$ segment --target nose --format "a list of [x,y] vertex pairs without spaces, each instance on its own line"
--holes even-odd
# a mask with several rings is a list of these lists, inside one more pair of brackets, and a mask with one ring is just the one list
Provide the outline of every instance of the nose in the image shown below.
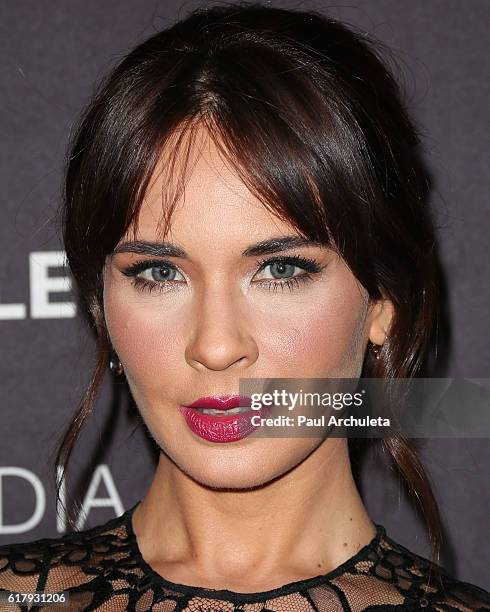
[[185,355],[186,360],[191,366],[200,371],[205,369],[219,371],[237,365],[248,367],[255,362],[258,356],[258,347],[251,333],[250,319],[245,310],[245,306],[238,295],[233,296],[230,291],[220,289],[207,292],[207,296],[201,295],[197,300],[192,313],[191,336],[186,346]]

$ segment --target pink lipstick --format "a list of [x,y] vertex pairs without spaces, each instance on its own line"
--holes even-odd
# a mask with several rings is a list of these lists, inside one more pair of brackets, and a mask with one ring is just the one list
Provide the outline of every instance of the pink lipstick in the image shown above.
[[258,410],[251,409],[251,397],[234,395],[214,396],[203,397],[188,405],[183,405],[178,408],[183,415],[188,426],[195,434],[206,440],[213,442],[230,442],[239,440],[249,435],[261,425],[252,425],[252,419],[255,415],[257,421],[264,416],[266,407],[262,407]]

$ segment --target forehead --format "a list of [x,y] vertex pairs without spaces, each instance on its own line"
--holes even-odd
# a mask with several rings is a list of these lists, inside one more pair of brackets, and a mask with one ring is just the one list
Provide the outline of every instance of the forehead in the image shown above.
[[171,202],[176,204],[169,223],[169,236],[173,236],[182,241],[200,237],[216,240],[234,240],[238,246],[250,242],[250,238],[258,239],[279,233],[297,233],[289,222],[278,218],[249,189],[215,143],[205,128],[200,127],[195,130],[192,140],[172,151],[172,139],[162,153],[145,194],[138,218],[137,237],[157,239],[164,213]]

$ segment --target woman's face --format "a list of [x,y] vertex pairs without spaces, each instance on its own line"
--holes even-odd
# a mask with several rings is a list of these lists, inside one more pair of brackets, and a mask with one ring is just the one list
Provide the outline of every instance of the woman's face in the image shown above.
[[[135,238],[127,234],[119,243],[120,250],[107,259],[104,274],[104,305],[106,322],[111,341],[123,365],[130,389],[149,431],[162,450],[189,476],[211,487],[248,487],[266,483],[298,464],[323,441],[310,437],[270,438],[249,436],[235,442],[217,443],[202,439],[190,430],[178,408],[204,396],[239,394],[239,378],[354,378],[360,375],[367,340],[382,342],[381,327],[387,328],[377,306],[370,305],[367,293],[340,258],[328,248],[312,245],[297,246],[262,256],[242,254],[250,245],[278,237],[293,237],[298,235],[290,224],[273,216],[250,192],[230,167],[223,161],[211,139],[199,131],[199,147],[192,149],[190,174],[185,189],[185,200],[175,208],[166,240],[182,248],[187,256],[158,256],[129,252],[122,244]],[[164,178],[156,172],[141,208],[137,239],[146,242],[160,242],[157,225],[162,213],[162,194],[165,190]],[[297,265],[282,267],[273,260],[287,256],[311,260],[309,272]],[[141,266],[129,277],[128,268],[138,262],[146,262]]]

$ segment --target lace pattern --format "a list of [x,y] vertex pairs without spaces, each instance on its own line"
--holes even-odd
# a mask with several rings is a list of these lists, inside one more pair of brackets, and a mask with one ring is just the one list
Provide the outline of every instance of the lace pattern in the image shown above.
[[145,561],[140,552],[130,518],[139,501],[119,517],[87,530],[66,534],[59,538],[46,538],[26,543],[0,546],[0,591],[31,592],[35,591],[52,592],[66,591],[69,595],[69,607],[47,604],[37,606],[0,604],[0,611],[58,611],[63,610],[113,612],[125,611],[186,612],[380,612],[412,610],[472,612],[477,611],[490,611],[490,594],[475,585],[457,580],[442,572],[443,580],[439,583],[433,579],[433,564],[392,540],[382,525],[376,524],[377,533],[373,540],[347,561],[331,572],[259,593],[238,593],[224,589],[211,589],[173,583],[156,573]]

